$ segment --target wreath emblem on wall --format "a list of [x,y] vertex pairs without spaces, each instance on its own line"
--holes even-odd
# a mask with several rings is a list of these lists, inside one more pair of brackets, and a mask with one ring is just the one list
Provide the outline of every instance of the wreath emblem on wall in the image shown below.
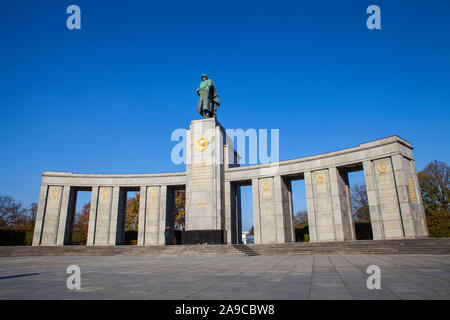
[[316,173],[316,180],[318,184],[324,183],[326,180],[326,176],[324,172],[320,171]]
[[58,188],[52,188],[51,193],[51,197],[54,198],[58,198],[60,193],[60,189]]
[[196,140],[195,145],[196,149],[201,152],[203,152],[208,147],[209,143],[210,142],[206,139],[204,138],[200,138]]
[[383,161],[379,161],[377,165],[377,169],[380,174],[383,174],[387,172],[387,166],[385,162]]
[[105,199],[109,198],[110,194],[110,190],[108,189],[102,189],[101,194],[102,194],[102,198]]
[[154,188],[150,188],[149,190],[149,194],[150,198],[156,198],[157,196],[156,189]]
[[270,182],[266,179],[265,178],[262,182],[262,186],[265,191],[269,190],[271,185],[270,186]]

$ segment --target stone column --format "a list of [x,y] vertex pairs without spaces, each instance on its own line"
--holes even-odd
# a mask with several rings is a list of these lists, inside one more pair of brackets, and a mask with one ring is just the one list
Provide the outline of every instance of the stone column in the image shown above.
[[45,211],[44,218],[42,236],[41,245],[56,245],[57,241],[58,227],[62,201],[63,187],[61,186],[49,186],[49,190],[47,198],[47,203]]
[[241,194],[240,187],[230,182],[225,182],[225,219],[226,223],[225,227],[226,233],[226,243],[231,244],[237,244],[242,243],[242,225],[241,202]]
[[48,186],[46,185],[41,185],[39,199],[37,213],[36,211],[35,226],[33,236],[33,240],[32,245],[35,246],[39,246],[41,243],[42,232],[43,228],[43,224],[45,216],[46,200],[47,200]]
[[355,235],[350,198],[350,193],[347,173],[341,171],[335,167],[331,168],[312,172],[305,172],[305,187],[307,204],[308,222],[311,242],[328,241],[338,241],[351,240],[355,239]]
[[325,169],[323,170],[312,172],[310,177],[306,181],[306,173],[305,176],[305,189],[307,189],[307,195],[308,217],[310,214],[310,207],[313,206],[313,214],[315,219],[316,237],[315,241],[333,241],[337,240],[336,229],[336,223],[333,210],[329,169]]
[[274,197],[276,217],[276,223],[277,227],[276,234],[277,239],[275,240],[279,243],[292,242],[293,240],[293,230],[292,205],[290,187],[290,183],[286,181],[280,176],[275,176],[273,180],[274,184],[273,190],[274,192]]
[[166,185],[162,185],[160,188],[159,207],[159,228],[158,233],[159,235],[158,240],[158,244],[163,245],[165,245],[165,229],[167,221],[166,222],[167,214],[167,195],[168,189]]
[[382,222],[380,207],[378,203],[378,199],[376,186],[375,179],[375,173],[373,169],[372,161],[364,161],[363,165],[368,201],[372,231],[374,240],[380,240],[384,239],[384,233],[383,220]]
[[354,240],[355,236],[354,225],[352,217],[349,186],[348,174],[341,171],[334,167],[329,168],[330,182],[332,202],[336,240]]
[[121,196],[120,187],[114,186],[112,192],[112,200],[110,215],[109,243],[107,244],[114,245],[120,244],[121,237],[120,232],[123,227],[120,225],[123,219],[119,216],[119,212],[121,205],[121,200],[123,200]]
[[193,138],[189,132],[186,133],[186,169],[185,204],[185,230],[188,230],[189,224],[190,215],[188,210],[194,206],[194,203],[192,199],[192,191],[195,187],[192,183],[188,183],[189,177],[192,177],[192,164],[193,154],[196,150],[193,150],[194,146]]
[[113,202],[113,187],[100,187],[99,190],[97,206],[96,224],[95,233],[95,245],[106,245],[110,244],[111,215],[112,206]]
[[287,191],[286,197],[288,197],[288,205],[289,211],[285,211],[288,216],[289,228],[291,235],[291,242],[296,242],[294,219],[293,199],[292,190],[292,186],[291,181],[285,181],[287,187],[286,191]]
[[168,238],[166,240],[166,244],[174,244],[175,216],[175,191],[173,187],[169,186],[167,186],[165,200],[166,205],[165,212],[165,227],[170,226]]
[[214,151],[215,157],[213,178],[215,197],[215,204],[213,209],[214,215],[214,230],[225,230],[225,221],[224,214],[225,216],[224,203],[224,161],[224,141],[225,131],[220,125],[216,125],[215,130],[215,146]]
[[140,187],[139,198],[140,196],[139,203],[139,208],[138,225],[137,244],[140,245],[144,245],[145,241],[145,235],[146,213],[146,207],[147,203],[146,199],[147,193],[147,188],[146,186],[142,186]]
[[407,238],[418,238],[427,236],[427,232],[426,221],[421,202],[421,196],[417,184],[414,179],[415,172],[412,168],[411,160],[407,159],[400,155],[392,156],[392,161],[396,186],[405,236]]
[[[259,227],[260,231],[260,239],[261,243],[273,243],[284,242],[284,227],[282,213],[277,217],[276,201],[274,187],[274,177],[269,177],[267,178],[259,179],[258,183],[259,197],[259,211],[260,223]],[[279,230],[281,230],[281,235],[277,234]]]
[[263,243],[262,241],[261,220],[260,196],[259,187],[259,179],[252,179],[252,195],[253,209],[254,231],[254,242],[255,244],[259,244]]
[[71,187],[67,185],[63,187],[63,191],[61,208],[59,217],[58,230],[57,241],[57,245],[62,245],[66,244],[67,242],[65,243],[66,237],[66,232],[68,232],[67,224],[70,223],[69,219],[72,218],[68,216],[69,208],[69,202],[71,194]]
[[233,225],[233,220],[232,222],[233,217],[232,212],[234,212],[234,207],[233,202],[235,198],[234,199],[233,191],[233,187],[229,181],[226,181],[224,187],[225,199],[225,221],[226,239],[225,243],[227,244],[231,244],[233,243],[232,239],[233,239],[232,233]]
[[69,197],[69,201],[67,211],[67,218],[65,228],[63,244],[72,244],[72,240],[74,231],[74,227],[76,215],[76,204],[77,200],[78,192],[75,187],[70,187]]
[[87,241],[87,246],[94,245],[95,237],[96,221],[97,211],[97,207],[99,191],[99,187],[98,186],[92,186],[91,199],[89,217],[88,234]]
[[145,224],[145,228],[144,245],[154,245],[159,244],[160,214],[160,198],[161,190],[160,186],[151,186],[147,188],[146,195],[146,207]]
[[236,194],[235,201],[236,223],[237,237],[236,243],[240,244],[243,242],[242,239],[242,220],[241,201],[241,190],[240,186],[235,186],[235,196]]
[[310,242],[317,242],[318,240],[317,230],[316,217],[316,212],[315,208],[313,188],[312,181],[312,172],[308,171],[304,173],[305,192],[306,194],[307,209],[307,213],[309,233]]
[[[375,191],[376,204],[378,208],[383,230],[382,239],[399,239],[404,238],[404,234],[403,225],[400,213],[399,200],[396,188],[395,178],[393,173],[391,159],[389,158],[378,159],[371,162],[372,181],[369,181],[370,184],[374,183]],[[368,189],[369,209],[372,211],[374,207],[373,198],[373,190]],[[366,175],[366,184],[369,179],[370,176]],[[372,226],[373,225],[372,212],[371,213]],[[374,218],[377,219],[376,214],[374,214]],[[369,192],[372,195],[369,197]],[[375,238],[375,231],[374,233],[374,240]],[[364,170],[366,171],[366,166]]]

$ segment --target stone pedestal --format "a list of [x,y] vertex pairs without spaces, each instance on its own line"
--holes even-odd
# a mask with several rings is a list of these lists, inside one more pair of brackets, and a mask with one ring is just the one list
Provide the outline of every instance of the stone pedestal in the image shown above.
[[[224,158],[229,159],[228,155],[224,157],[224,143],[226,135],[222,126],[217,122],[215,118],[192,121],[187,134],[186,171],[186,204],[185,231],[200,231],[209,232],[212,230],[219,230],[223,231],[226,230],[224,201],[225,197],[224,176]],[[230,148],[228,146],[225,152],[229,152]],[[227,242],[226,238],[223,242]]]
[[191,231],[181,231],[181,244],[185,245],[186,244],[196,244],[200,243],[201,244],[205,243],[212,244],[223,244],[225,241],[224,237],[225,232],[222,230],[195,230]]

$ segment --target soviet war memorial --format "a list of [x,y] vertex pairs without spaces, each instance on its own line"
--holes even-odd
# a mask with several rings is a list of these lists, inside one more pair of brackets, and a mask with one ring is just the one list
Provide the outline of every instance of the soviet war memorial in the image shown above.
[[198,109],[204,118],[191,121],[186,137],[186,171],[177,173],[131,174],[76,174],[69,172],[43,172],[33,240],[34,246],[70,245],[75,213],[76,194],[80,190],[92,190],[87,245],[124,245],[125,191],[130,190],[139,190],[140,197],[137,245],[168,245],[173,235],[167,236],[166,227],[172,234],[175,216],[171,216],[174,190],[185,189],[186,208],[185,227],[181,239],[181,244],[242,244],[242,230],[240,200],[240,185],[251,184],[253,206],[254,244],[288,243],[295,241],[294,236],[291,180],[304,179],[305,184],[310,242],[356,240],[350,200],[348,172],[363,168],[366,185],[373,239],[378,240],[428,238],[428,233],[424,209],[420,193],[411,143],[397,136],[390,137],[360,144],[359,146],[314,156],[261,165],[239,166],[237,153],[230,138],[216,118],[218,99],[214,85],[204,74],[200,87]]
[[[145,310],[159,311],[162,319],[255,318],[286,319],[302,310],[335,310],[340,308],[308,305],[302,300],[450,300],[450,292],[449,127],[449,50],[448,4],[438,1],[420,1],[406,7],[397,0],[363,4],[326,1],[234,2],[199,3],[148,1],[81,1],[64,4],[46,0],[36,5],[22,1],[0,2],[2,51],[0,55],[0,153],[0,300],[27,300],[115,300],[107,309],[113,313],[130,308],[117,300],[146,300]],[[417,302],[406,309],[426,308]],[[406,21],[421,21],[420,27]]]

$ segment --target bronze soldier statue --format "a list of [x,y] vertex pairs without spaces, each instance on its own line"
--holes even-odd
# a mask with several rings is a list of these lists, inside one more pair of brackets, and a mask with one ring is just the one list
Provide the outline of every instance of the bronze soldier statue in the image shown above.
[[209,118],[216,117],[216,110],[220,104],[218,96],[217,91],[212,80],[208,78],[206,74],[203,74],[201,77],[202,82],[201,82],[199,87],[196,91],[199,96],[199,101],[197,107],[198,112],[205,118]]

